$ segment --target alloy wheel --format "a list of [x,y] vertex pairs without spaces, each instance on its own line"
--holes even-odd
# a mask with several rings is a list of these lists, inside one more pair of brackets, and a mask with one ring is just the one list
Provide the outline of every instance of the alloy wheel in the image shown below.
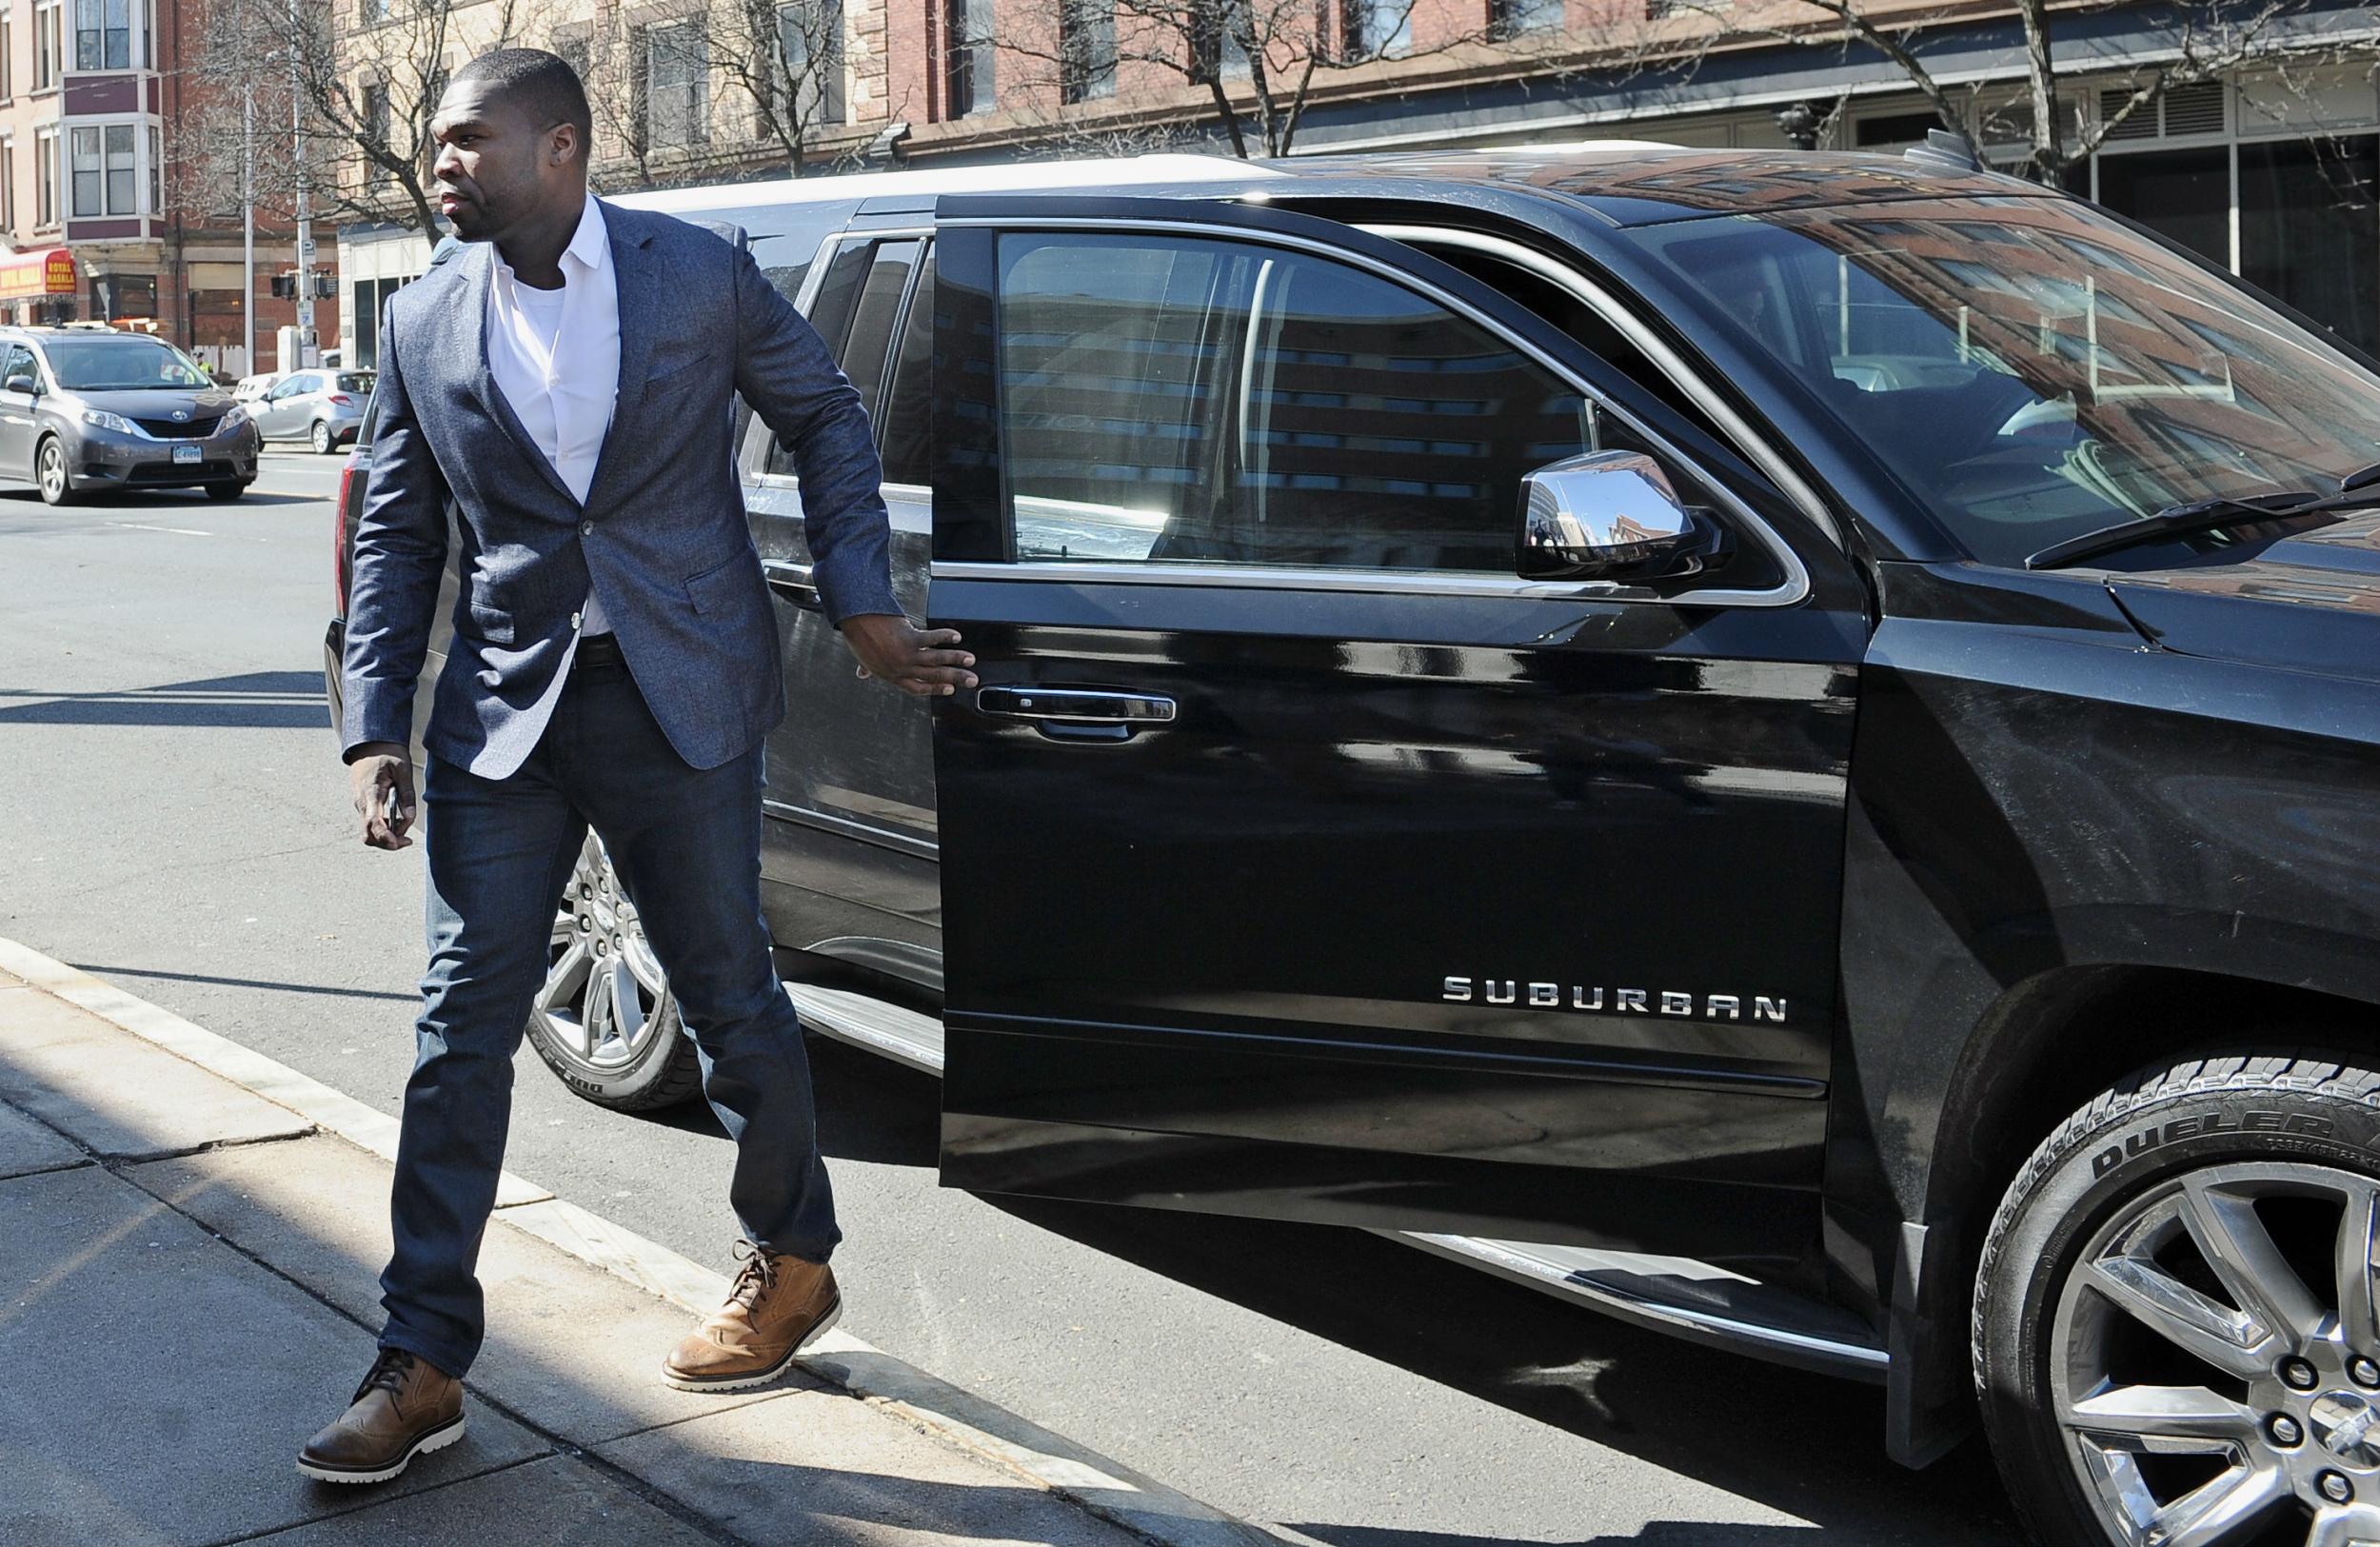
[[2380,1218],[2380,1182],[2339,1168],[2292,1160],[2207,1166],[2173,1178],[2131,1201],[2094,1234],[2061,1285],[2051,1348],[2051,1385],[2068,1457],[2112,1539],[2128,1547],[2250,1547],[2283,1542],[2317,1547],[2380,1543],[2380,1312],[2375,1311],[2375,1220]]
[[547,977],[533,1004],[532,1016],[553,1051],[597,1074],[609,1074],[637,1063],[677,1014],[665,975],[645,938],[635,908],[622,888],[599,839],[589,833],[552,928]]
[[311,428],[311,442],[313,450],[318,454],[327,454],[333,449],[332,439],[328,426],[326,422],[316,421]]
[[60,503],[67,491],[68,482],[64,457],[59,444],[53,439],[43,443],[40,455],[38,474],[40,489],[45,499],[52,504]]

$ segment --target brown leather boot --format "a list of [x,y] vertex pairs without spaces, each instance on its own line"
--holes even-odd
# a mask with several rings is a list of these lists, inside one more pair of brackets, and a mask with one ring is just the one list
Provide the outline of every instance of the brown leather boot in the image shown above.
[[462,1383],[403,1349],[383,1348],[345,1414],[307,1441],[297,1461],[304,1475],[331,1483],[370,1483],[389,1480],[401,1475],[415,1456],[440,1449],[462,1438],[465,1432]]
[[791,1256],[765,1253],[748,1242],[740,1242],[736,1253],[744,1261],[724,1306],[705,1319],[664,1360],[663,1371],[666,1383],[680,1390],[714,1392],[745,1389],[774,1380],[789,1367],[800,1349],[831,1328],[841,1314],[841,1296],[830,1267]]

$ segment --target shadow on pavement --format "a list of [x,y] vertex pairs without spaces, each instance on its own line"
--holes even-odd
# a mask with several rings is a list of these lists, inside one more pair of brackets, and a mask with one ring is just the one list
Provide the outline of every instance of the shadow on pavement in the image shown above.
[[272,992],[338,997],[415,1004],[423,997],[417,992],[397,993],[277,981],[170,972],[128,966],[78,962],[69,963],[78,969],[105,979],[129,978],[263,989]]
[[[852,1398],[800,1378],[756,1392],[688,1398],[664,1387],[651,1363],[691,1322],[684,1313],[497,1222],[481,1251],[490,1319],[464,1439],[379,1488],[341,1488],[303,1479],[291,1464],[297,1444],[342,1407],[374,1346],[377,1274],[387,1253],[385,1162],[341,1140],[306,1133],[189,1153],[174,1139],[143,1133],[143,1092],[99,1085],[108,1118],[99,1153],[33,1173],[0,1165],[0,1368],[8,1372],[0,1426],[0,1541],[54,1547],[188,1547],[307,1527],[299,1539],[333,1547],[368,1541],[468,1540],[484,1547],[578,1540],[697,1546],[721,1539],[882,1544],[1030,1539],[1105,1547],[1124,1535]],[[8,1035],[39,1037],[21,1014],[0,1023],[0,1089],[48,1089],[50,1118],[66,1133],[100,1108],[61,1104],[38,1051],[10,1047]],[[428,1537],[414,1532],[440,1509],[420,1497],[451,1491],[464,1517]],[[318,1522],[352,1516],[387,1517],[332,1529]],[[104,1037],[85,1052],[102,1059],[118,1043]],[[30,1130],[16,1106],[0,1102],[0,1115]],[[139,1057],[165,1057],[114,1032]]]
[[[1923,1474],[1898,1467],[1885,1456],[1882,1389],[1810,1375],[1643,1330],[1362,1231],[1220,1216],[981,1195],[985,1202],[1029,1223],[1443,1385],[1818,1524],[1834,1541],[1901,1540],[1891,1521],[1934,1521],[1928,1547],[2013,1547],[2020,1537],[1985,1449],[1973,1439]],[[932,1168],[937,1164],[940,1087],[932,1078],[813,1036],[823,1146],[830,1158]],[[1808,1538],[1807,1530],[1657,1521],[1637,1538],[1593,1537],[1592,1547],[1762,1547]],[[1298,1524],[1296,1530],[1345,1547],[1469,1547],[1469,1538],[1369,1526]]]
[[55,692],[25,687],[0,687],[0,724],[101,724],[221,728],[315,728],[328,725],[322,673],[318,670],[257,672],[104,692]]

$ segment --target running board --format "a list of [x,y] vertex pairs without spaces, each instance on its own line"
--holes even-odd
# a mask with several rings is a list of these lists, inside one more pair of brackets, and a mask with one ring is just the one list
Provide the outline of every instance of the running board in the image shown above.
[[[1496,1240],[1462,1236],[1380,1231],[1382,1235],[1635,1323],[1707,1344],[1821,1373],[1877,1382],[1884,1380],[1888,1357],[1862,1322],[1849,1313],[1709,1264],[1686,1259]],[[944,1067],[944,1033],[939,1020],[854,992],[788,982],[784,988],[807,1027],[939,1077]]]
[[925,1073],[940,1076],[944,1064],[943,1029],[939,1020],[854,992],[802,983],[785,982],[784,989],[806,1026],[821,1033],[864,1047]]
[[1890,1358],[1864,1322],[1849,1312],[1695,1259],[1558,1245],[1499,1241],[1463,1236],[1379,1231],[1385,1236],[1570,1300],[1582,1302],[1623,1320],[1705,1344],[1815,1372],[1877,1383],[1884,1381]]

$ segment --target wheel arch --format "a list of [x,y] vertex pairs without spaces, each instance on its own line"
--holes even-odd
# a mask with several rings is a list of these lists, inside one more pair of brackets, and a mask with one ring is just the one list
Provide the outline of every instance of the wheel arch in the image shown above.
[[[2341,959],[2339,970],[2291,982],[2146,953],[2128,959],[2073,962],[2007,982],[1954,1047],[1921,1070],[1904,1070],[1889,1104],[1905,1123],[1926,1113],[1928,1164],[1902,1230],[1886,1335],[1893,1356],[1887,1440],[1895,1458],[1919,1465],[1943,1453],[1969,1425],[1968,1320],[1984,1238],[1995,1207],[2027,1158],[2066,1118],[2126,1075],[2144,1066],[2261,1042],[2338,1038],[2345,1054],[2356,1036],[2380,1054],[2380,995],[2370,991],[2370,963]],[[2249,933],[2246,920],[2226,918],[2224,926]]]

